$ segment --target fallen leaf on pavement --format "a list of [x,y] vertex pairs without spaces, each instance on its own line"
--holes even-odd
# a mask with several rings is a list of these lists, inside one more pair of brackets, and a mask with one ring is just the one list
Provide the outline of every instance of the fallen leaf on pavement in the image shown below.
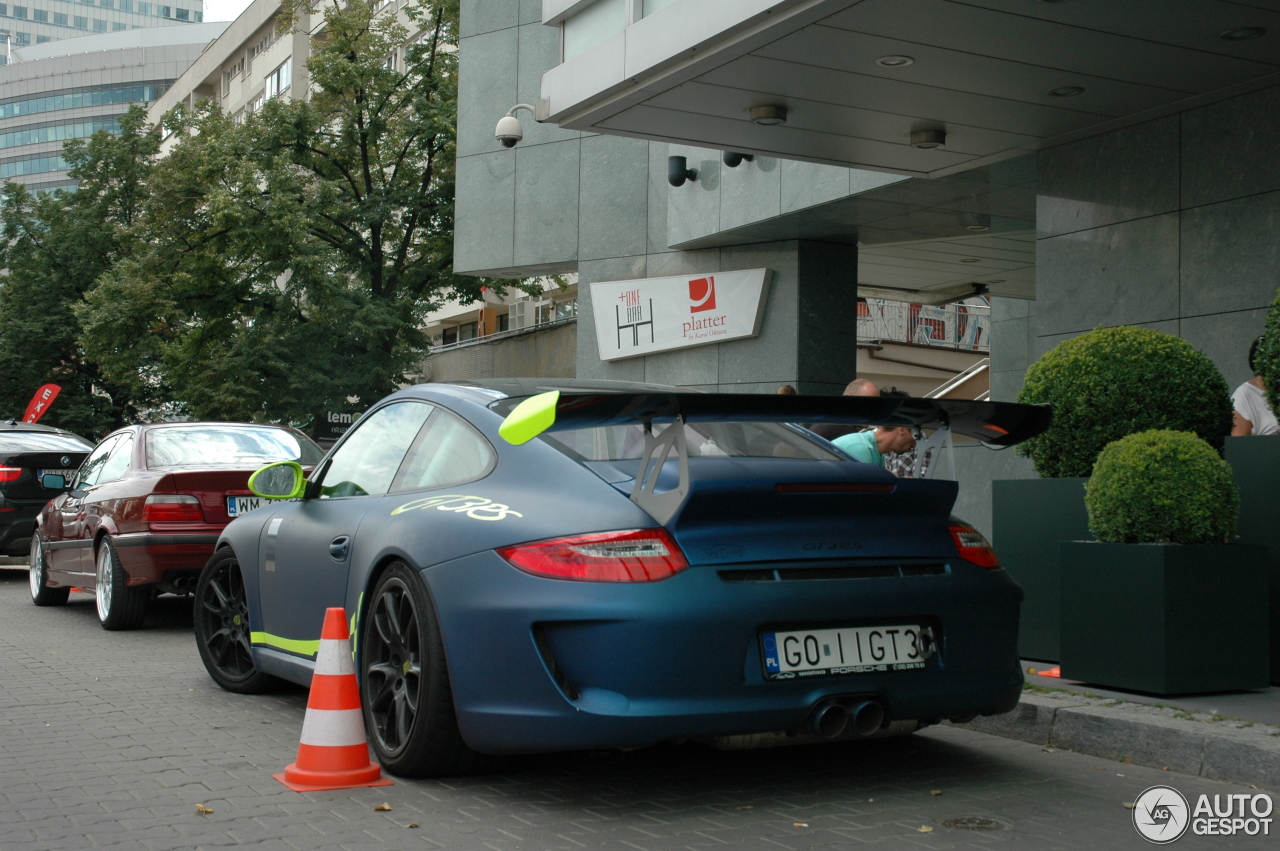
[[377,805],[373,808],[375,811],[384,812],[388,812],[393,810],[390,804],[384,802],[384,803]]
[[1123,806],[1127,809],[1131,810],[1136,808],[1136,802],[1124,802]]
[[810,826],[806,823],[797,822],[793,823],[794,828],[795,827],[808,827]]
[[934,828],[931,826],[925,825],[918,828],[916,832],[922,833],[926,833],[933,832]]
[[198,803],[195,805],[197,813],[201,815],[205,815],[213,813],[215,811],[213,809],[206,807],[200,803]]
[[735,807],[735,810],[748,810],[753,809],[753,805],[744,805]]
[[1097,770],[1104,771],[1108,769],[1104,766],[1095,766],[1094,770]]
[[1056,752],[1056,750],[1051,748],[1045,748],[1041,751],[1043,752],[1052,754]]
[[405,825],[405,829],[415,829],[421,826],[417,823],[412,823]]
[[943,794],[942,790],[931,790],[930,793],[933,796],[939,796]]

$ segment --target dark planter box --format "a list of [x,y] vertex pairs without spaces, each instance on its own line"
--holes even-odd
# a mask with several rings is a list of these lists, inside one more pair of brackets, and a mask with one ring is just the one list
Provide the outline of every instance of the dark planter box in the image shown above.
[[997,480],[992,483],[992,523],[993,545],[1002,565],[1024,590],[1025,597],[1021,611],[1018,652],[1023,658],[1055,662],[1060,660],[1060,617],[1059,574],[1060,542],[1091,540],[1084,503],[1084,478]]
[[1240,492],[1241,504],[1238,526],[1240,541],[1267,547],[1270,555],[1269,574],[1271,682],[1280,685],[1280,436],[1231,437],[1226,439],[1225,458],[1233,468],[1235,482]]
[[1195,546],[1069,542],[1061,544],[1062,600],[1061,674],[1063,678],[1153,694],[1177,694],[1267,688],[1269,680],[1267,580],[1268,552],[1261,546],[1245,544],[1199,545]]

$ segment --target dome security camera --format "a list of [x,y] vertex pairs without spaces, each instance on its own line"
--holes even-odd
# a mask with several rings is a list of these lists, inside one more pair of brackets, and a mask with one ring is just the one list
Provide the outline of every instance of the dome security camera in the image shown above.
[[507,115],[500,119],[495,130],[495,137],[505,148],[512,148],[523,139],[522,127],[519,119],[512,115]]

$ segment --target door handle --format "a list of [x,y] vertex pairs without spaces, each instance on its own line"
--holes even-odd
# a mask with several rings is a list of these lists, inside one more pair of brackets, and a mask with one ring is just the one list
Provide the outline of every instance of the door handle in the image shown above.
[[329,553],[331,557],[338,561],[344,561],[347,557],[350,544],[350,536],[343,535],[336,538],[329,544]]

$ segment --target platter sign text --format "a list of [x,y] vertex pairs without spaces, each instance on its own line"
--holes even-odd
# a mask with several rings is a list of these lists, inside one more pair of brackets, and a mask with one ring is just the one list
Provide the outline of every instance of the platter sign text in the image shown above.
[[754,336],[759,334],[769,274],[767,268],[672,277],[591,283],[592,303],[600,357],[604,362],[669,350]]

